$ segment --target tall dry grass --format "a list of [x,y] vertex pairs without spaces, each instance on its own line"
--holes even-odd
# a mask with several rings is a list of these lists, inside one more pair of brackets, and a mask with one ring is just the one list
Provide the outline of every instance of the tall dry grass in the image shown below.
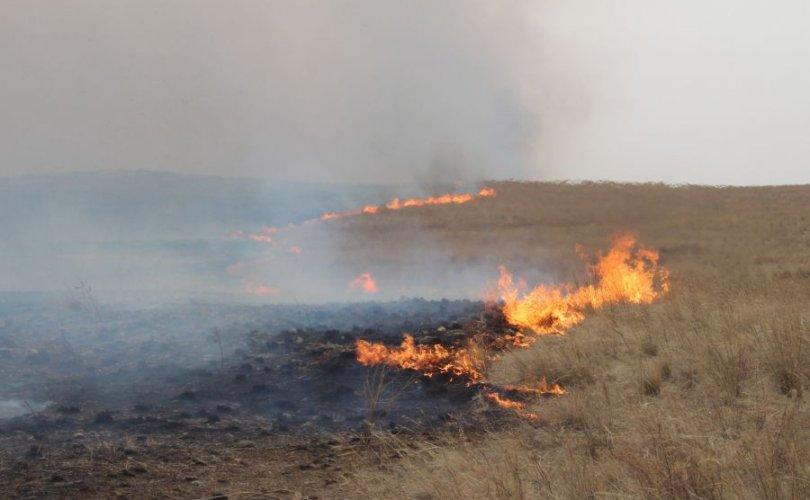
[[374,497],[409,498],[810,498],[810,416],[806,397],[810,376],[810,187],[733,188],[673,187],[655,185],[500,183],[498,197],[472,205],[389,215],[350,222],[352,231],[369,237],[345,240],[349,258],[370,259],[408,254],[408,239],[397,237],[402,227],[417,228],[445,251],[467,261],[533,267],[554,279],[578,281],[585,279],[580,262],[572,255],[575,242],[594,249],[604,245],[613,232],[634,231],[645,244],[661,249],[662,263],[672,271],[672,293],[651,306],[620,305],[592,312],[584,322],[563,336],[544,338],[529,349],[508,354],[491,368],[491,378],[507,384],[545,379],[566,385],[568,395],[535,403],[542,420],[538,426],[520,422],[475,436],[455,435],[436,442],[390,444],[400,458],[384,469],[370,468],[354,477],[359,489]]

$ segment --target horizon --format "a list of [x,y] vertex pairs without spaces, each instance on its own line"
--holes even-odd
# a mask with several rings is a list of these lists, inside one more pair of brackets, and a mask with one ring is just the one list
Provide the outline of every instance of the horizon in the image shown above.
[[8,104],[0,119],[0,176],[75,170],[148,170],[303,181],[431,184],[489,179],[604,181],[710,185],[795,185],[810,182],[810,151],[804,139],[810,131],[807,60],[810,56],[810,8],[804,1],[788,0],[775,9],[763,0],[684,2],[672,5],[630,0],[611,2],[450,2],[409,4],[395,1],[348,0],[338,3],[233,1],[224,16],[218,2],[180,0],[176,2],[79,0],[69,4],[10,0],[0,5],[0,100]]
[[[251,175],[232,175],[164,170],[142,169],[119,170],[115,169],[102,170],[93,170],[42,171],[7,175],[0,175],[0,180],[10,180],[32,178],[41,178],[76,175],[123,175],[140,174],[171,175],[181,177],[197,177],[213,179],[275,182],[286,184],[370,187],[414,187],[419,181],[401,182],[367,182],[347,180],[334,180],[330,181],[322,180],[281,179],[269,176]],[[662,181],[653,180],[629,181],[606,179],[579,179],[569,178],[547,179],[495,178],[483,178],[473,181],[468,181],[467,184],[478,184],[490,182],[518,182],[541,183],[580,184],[594,183],[598,184],[661,185],[674,188],[683,187],[731,188],[778,187],[805,186],[810,185],[810,179],[806,182],[766,184],[718,184]]]

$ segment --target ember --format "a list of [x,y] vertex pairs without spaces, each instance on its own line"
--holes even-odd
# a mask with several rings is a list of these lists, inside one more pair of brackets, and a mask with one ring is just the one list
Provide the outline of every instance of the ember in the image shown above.
[[349,288],[353,290],[357,289],[361,290],[365,293],[377,293],[379,289],[375,281],[370,272],[366,272],[361,274],[349,283]]

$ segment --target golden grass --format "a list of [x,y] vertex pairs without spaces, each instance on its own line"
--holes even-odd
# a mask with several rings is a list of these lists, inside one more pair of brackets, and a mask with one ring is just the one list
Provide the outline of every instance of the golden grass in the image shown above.
[[586,276],[572,249],[578,242],[592,249],[605,247],[612,233],[628,231],[636,233],[644,244],[660,249],[662,263],[672,271],[672,291],[666,298],[649,306],[619,305],[595,312],[564,336],[543,338],[528,350],[512,352],[492,367],[491,378],[503,383],[521,383],[545,378],[565,384],[568,395],[538,402],[533,410],[541,415],[540,426],[517,422],[510,428],[494,429],[482,436],[449,436],[440,443],[391,444],[403,458],[381,474],[371,469],[355,477],[358,487],[372,497],[449,498],[593,498],[597,497],[666,498],[810,498],[810,417],[805,396],[810,376],[810,187],[716,188],[686,186],[595,184],[497,183],[498,197],[463,206],[431,208],[347,222],[353,236],[343,241],[349,259],[409,259],[413,238],[402,234],[402,227],[418,229],[442,250],[464,262],[531,266],[558,280],[582,281]]

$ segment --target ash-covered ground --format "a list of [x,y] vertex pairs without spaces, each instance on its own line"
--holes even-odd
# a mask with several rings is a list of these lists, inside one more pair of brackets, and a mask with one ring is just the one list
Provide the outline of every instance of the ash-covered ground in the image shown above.
[[[484,308],[481,302],[408,300],[384,303],[305,305],[247,305],[194,301],[164,306],[136,307],[122,303],[111,305],[66,302],[40,296],[4,296],[0,324],[0,376],[5,382],[0,389],[0,436],[23,432],[42,437],[75,435],[88,429],[133,434],[172,432],[232,432],[250,428],[257,432],[311,434],[360,429],[371,419],[378,425],[390,429],[432,427],[463,415],[474,394],[464,383],[418,377],[412,373],[364,367],[355,361],[355,343],[357,338],[398,344],[404,332],[412,332],[421,343],[460,343],[470,325],[483,320]],[[370,407],[375,392],[381,397],[378,405]]]
[[342,457],[374,445],[367,433],[373,429],[424,435],[469,424],[469,409],[477,403],[476,392],[460,380],[428,378],[403,371],[364,367],[355,360],[355,340],[362,339],[398,344],[404,332],[412,332],[420,343],[458,344],[466,335],[466,330],[486,320],[481,302],[408,300],[383,303],[308,305],[250,305],[202,300],[161,300],[100,304],[50,295],[8,294],[0,297],[0,422],[0,491],[26,498],[56,497],[163,496],[195,497],[240,489],[239,482],[268,482],[262,493],[283,499],[304,486],[341,493]]

